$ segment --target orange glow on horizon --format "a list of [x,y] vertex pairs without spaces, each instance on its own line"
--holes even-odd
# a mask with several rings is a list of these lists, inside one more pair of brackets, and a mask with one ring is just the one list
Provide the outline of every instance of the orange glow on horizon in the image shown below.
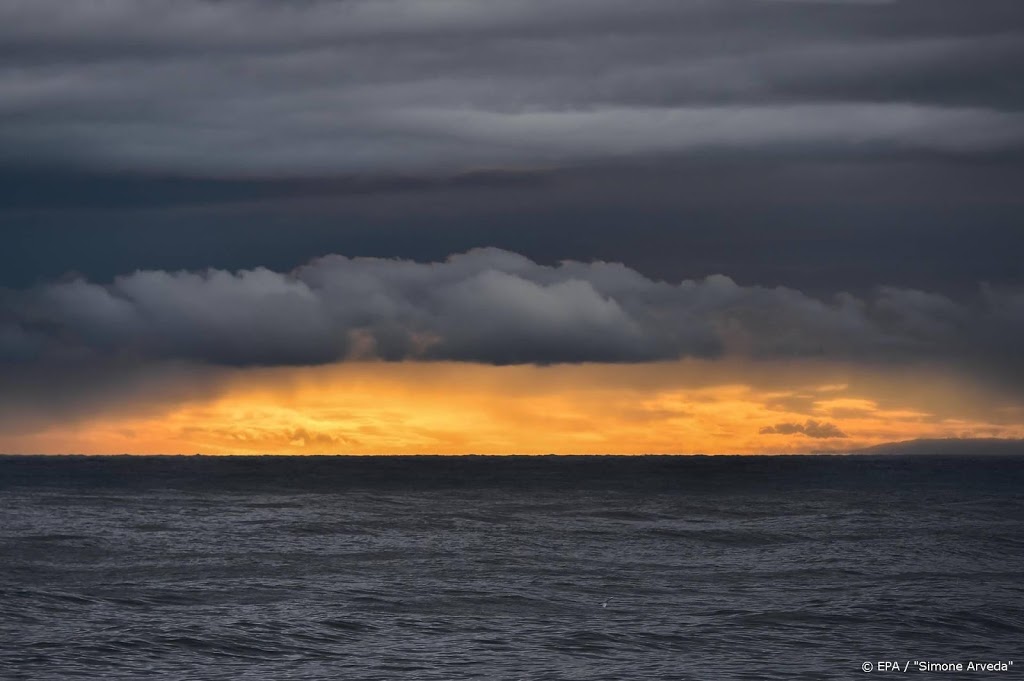
[[848,367],[738,364],[685,361],[650,365],[494,366],[448,363],[348,363],[324,367],[246,370],[230,375],[216,396],[131,410],[123,406],[76,421],[49,423],[27,433],[0,435],[0,450],[11,453],[362,454],[787,453],[846,450],[885,442],[925,437],[1024,437],[1024,409],[969,390],[950,377],[935,377],[923,388],[918,375],[868,374]]

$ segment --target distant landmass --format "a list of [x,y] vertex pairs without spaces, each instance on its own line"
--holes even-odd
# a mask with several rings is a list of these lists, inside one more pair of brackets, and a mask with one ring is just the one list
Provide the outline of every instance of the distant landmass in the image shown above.
[[949,438],[951,439],[920,439],[888,443],[850,451],[854,454],[888,455],[1024,455],[1024,439],[975,438],[971,439]]

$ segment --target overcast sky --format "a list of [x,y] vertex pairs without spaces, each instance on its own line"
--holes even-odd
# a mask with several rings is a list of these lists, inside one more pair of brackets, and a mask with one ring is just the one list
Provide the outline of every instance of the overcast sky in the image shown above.
[[0,8],[5,67],[2,79],[4,151],[15,161],[96,169],[226,175],[330,174],[339,172],[448,173],[477,168],[547,168],[619,158],[664,157],[691,152],[818,156],[967,155],[1020,151],[1024,139],[1019,80],[1024,76],[1024,43],[1019,36],[1022,9],[1012,0],[987,0],[981,7],[958,0],[829,1],[731,0],[641,0],[627,4],[602,0],[509,0],[498,4],[470,0],[90,0],[14,0]]
[[856,0],[641,0],[627,4],[597,0],[302,0],[11,0],[0,5],[0,211],[8,243],[0,258],[1,283],[21,286],[73,270],[106,279],[139,267],[294,267],[325,253],[435,259],[480,246],[499,246],[548,263],[564,258],[620,260],[652,276],[674,280],[722,273],[748,284],[790,285],[830,292],[886,284],[972,290],[980,280],[1012,281],[1020,277],[1024,125],[1024,10],[1016,0]]
[[971,372],[1018,392],[1024,336],[1024,8],[1019,0],[501,0],[5,0],[0,11],[0,361],[18,369],[0,387],[10,391],[57,366],[173,362],[225,367],[330,363],[357,356],[488,363],[644,362],[682,357],[823,358],[879,364],[927,359]]

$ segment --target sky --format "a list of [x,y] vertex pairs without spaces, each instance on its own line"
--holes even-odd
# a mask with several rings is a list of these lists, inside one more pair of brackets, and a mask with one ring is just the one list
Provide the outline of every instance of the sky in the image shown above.
[[747,453],[839,451],[919,437],[1024,437],[1024,10],[1019,0],[544,0],[6,0],[0,11],[0,453]]

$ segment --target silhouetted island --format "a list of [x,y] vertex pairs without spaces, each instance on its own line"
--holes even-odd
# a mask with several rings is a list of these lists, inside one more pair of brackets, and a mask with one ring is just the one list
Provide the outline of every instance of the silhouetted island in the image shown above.
[[1024,439],[976,438],[950,438],[946,439],[920,439],[882,444],[852,451],[853,454],[888,455],[942,455],[963,456],[996,455],[1024,455]]

